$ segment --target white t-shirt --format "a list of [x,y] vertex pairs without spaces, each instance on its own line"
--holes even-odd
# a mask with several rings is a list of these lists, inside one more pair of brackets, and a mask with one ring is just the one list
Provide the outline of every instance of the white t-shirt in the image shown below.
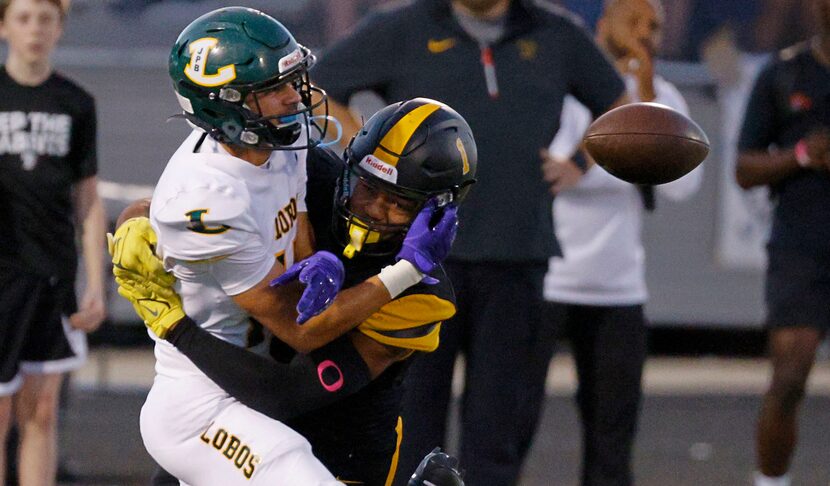
[[[194,150],[203,132],[195,130],[172,156],[155,189],[151,205],[151,223],[158,236],[158,251],[166,267],[178,280],[176,289],[182,297],[185,312],[198,324],[220,338],[244,347],[250,322],[247,313],[233,302],[232,296],[250,289],[266,276],[278,257],[288,266],[294,262],[293,244],[297,231],[295,223],[300,212],[305,212],[306,150],[274,151],[263,166],[256,166],[231,155],[219,144],[207,136],[195,154]],[[156,340],[157,373],[170,375],[202,373],[168,342]],[[306,144],[302,138],[297,143]]]
[[[645,280],[644,251],[641,238],[643,203],[641,195],[635,186],[614,177],[595,164],[584,175],[576,186],[558,194],[553,203],[555,231],[565,257],[551,257],[545,281],[544,296],[549,301],[589,305],[631,305],[644,303],[648,298]],[[563,106],[560,129],[548,149],[555,158],[569,159],[576,150],[592,120],[590,111],[569,95]],[[686,199],[699,189],[704,171],[702,165],[685,176],[671,183],[655,186],[655,192],[672,200]],[[687,104],[675,86],[656,75],[654,82],[657,102],[688,115]],[[625,76],[627,91],[632,101],[637,101],[637,82],[632,76]]]

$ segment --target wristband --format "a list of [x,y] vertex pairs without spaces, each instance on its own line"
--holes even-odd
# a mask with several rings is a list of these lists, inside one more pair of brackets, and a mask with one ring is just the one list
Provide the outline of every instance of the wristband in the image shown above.
[[384,267],[377,276],[384,285],[393,299],[408,288],[418,283],[424,278],[424,274],[419,271],[410,261],[401,259],[395,264]]
[[583,174],[587,172],[588,168],[588,163],[586,159],[581,150],[577,150],[573,155],[571,159],[576,166]]
[[[355,347],[350,338],[344,337],[335,340],[328,344],[309,353],[312,369],[316,372],[320,386],[328,393],[340,392],[350,394],[369,384],[371,377],[370,371],[366,362]],[[291,362],[296,366],[309,366],[299,355]],[[313,394],[313,389],[307,392]],[[304,394],[301,387],[300,394]]]
[[800,139],[796,144],[794,148],[794,154],[797,162],[800,167],[809,167],[811,160],[807,149],[807,145],[804,139]]

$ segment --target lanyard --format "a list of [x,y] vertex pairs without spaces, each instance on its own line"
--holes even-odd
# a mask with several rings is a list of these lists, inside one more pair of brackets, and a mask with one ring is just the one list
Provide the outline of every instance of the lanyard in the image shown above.
[[491,47],[488,45],[484,44],[480,45],[481,57],[481,62],[483,67],[487,90],[489,95],[493,99],[499,98],[499,94],[494,59]]

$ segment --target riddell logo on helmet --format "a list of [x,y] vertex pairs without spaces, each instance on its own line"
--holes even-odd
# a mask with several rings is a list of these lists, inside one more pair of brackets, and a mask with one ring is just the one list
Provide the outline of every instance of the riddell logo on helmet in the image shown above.
[[280,73],[286,72],[291,69],[297,65],[302,61],[303,57],[302,53],[300,49],[295,49],[294,51],[279,60],[279,69]]
[[362,159],[359,165],[368,172],[383,180],[393,183],[397,183],[397,169],[393,166],[386,163],[369,154]]

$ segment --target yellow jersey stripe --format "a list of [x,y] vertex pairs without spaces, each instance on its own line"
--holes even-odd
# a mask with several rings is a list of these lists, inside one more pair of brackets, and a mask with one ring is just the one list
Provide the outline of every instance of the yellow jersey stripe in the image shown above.
[[439,339],[440,323],[452,317],[456,311],[455,304],[434,294],[412,294],[402,296],[386,304],[358,326],[358,330],[374,340],[384,344],[405,349],[429,352],[433,351],[438,347]]
[[360,328],[369,328],[381,331],[395,331],[416,328],[424,325],[447,320],[455,314],[455,305],[450,301],[432,294],[413,294],[400,297],[384,305],[361,324]]
[[393,166],[397,165],[399,158],[397,154],[401,154],[412,136],[417,129],[429,115],[441,108],[439,104],[427,103],[414,109],[402,117],[384,136],[379,145],[372,154],[377,158]]
[[399,459],[399,455],[400,447],[402,439],[402,419],[399,415],[397,422],[396,428],[395,429],[397,437],[396,442],[396,447],[391,461],[390,468],[385,484],[385,486],[391,486],[395,476]]

